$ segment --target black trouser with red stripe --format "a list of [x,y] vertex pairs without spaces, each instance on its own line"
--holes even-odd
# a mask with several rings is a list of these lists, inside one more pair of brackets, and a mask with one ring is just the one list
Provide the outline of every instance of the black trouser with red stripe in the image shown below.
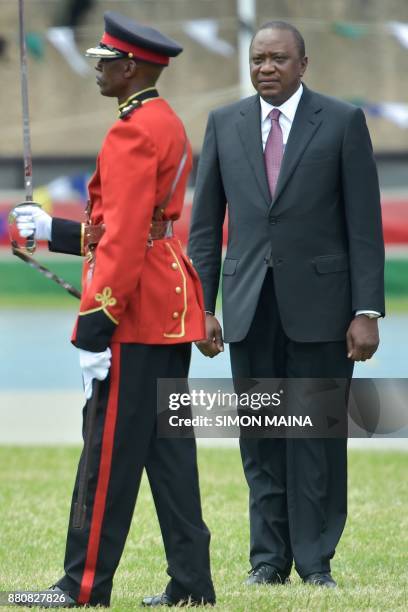
[[191,351],[190,343],[166,346],[131,344],[112,344],[112,363],[108,379],[101,386],[97,413],[86,504],[87,512],[85,527],[81,530],[72,527],[72,511],[78,490],[78,474],[74,490],[64,567],[66,575],[56,584],[80,603],[109,605],[113,578],[123,550],[130,525],[143,470],[146,468],[161,528],[171,580],[165,591],[175,602],[192,596],[193,600],[215,602],[215,597],[210,570],[209,550],[210,534],[202,518],[195,444],[195,439],[161,439],[156,437],[157,378],[187,378]]

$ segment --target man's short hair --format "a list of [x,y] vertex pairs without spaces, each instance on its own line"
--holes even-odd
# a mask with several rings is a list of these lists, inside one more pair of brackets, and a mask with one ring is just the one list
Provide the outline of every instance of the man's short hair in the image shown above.
[[286,30],[292,32],[301,58],[305,57],[306,53],[305,48],[305,42],[303,37],[299,30],[294,26],[287,22],[276,20],[272,20],[274,21],[269,21],[261,25],[255,33],[253,37],[251,42],[251,46],[254,39],[257,33],[262,30],[267,29],[271,29]]

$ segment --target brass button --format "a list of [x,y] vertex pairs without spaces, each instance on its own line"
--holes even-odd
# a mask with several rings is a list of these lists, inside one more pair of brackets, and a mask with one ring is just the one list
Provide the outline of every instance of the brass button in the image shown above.
[[177,286],[175,289],[175,291],[177,294],[181,294],[182,290],[181,287]]
[[193,265],[193,261],[190,257],[189,259],[191,264]]
[[177,270],[178,268],[177,263],[173,262],[171,265],[171,266],[173,270]]
[[172,314],[173,319],[177,319],[179,317],[179,313],[175,311],[174,313],[173,311],[173,316]]

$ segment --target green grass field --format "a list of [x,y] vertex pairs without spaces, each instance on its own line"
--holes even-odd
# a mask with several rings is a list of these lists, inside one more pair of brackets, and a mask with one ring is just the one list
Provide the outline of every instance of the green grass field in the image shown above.
[[[350,451],[349,500],[349,520],[333,564],[333,573],[340,587],[334,592],[303,585],[293,572],[291,585],[249,589],[243,585],[248,567],[248,540],[247,493],[237,449],[200,449],[199,455],[204,517],[212,533],[212,569],[218,600],[217,609],[235,612],[280,610],[307,611],[328,610],[408,610],[408,453]],[[61,575],[70,496],[79,448],[24,448],[0,447],[0,590],[30,589],[35,590],[47,587]],[[112,610],[119,612],[137,609],[141,596],[161,592],[166,582],[165,563],[160,533],[148,485],[144,480],[140,493],[133,523],[123,558],[116,576],[112,600]]]

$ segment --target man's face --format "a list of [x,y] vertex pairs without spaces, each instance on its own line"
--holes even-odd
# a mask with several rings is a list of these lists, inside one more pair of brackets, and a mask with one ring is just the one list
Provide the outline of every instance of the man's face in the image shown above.
[[128,82],[124,75],[125,75],[127,59],[118,58],[120,59],[100,59],[95,68],[97,72],[96,80],[100,89],[100,93],[105,96],[121,98],[126,94]]
[[261,97],[271,104],[278,106],[282,104],[295,93],[299,86],[302,77],[307,67],[307,57],[301,57],[293,34],[290,30],[270,29],[259,30],[254,39],[250,51],[250,72],[252,84]]

